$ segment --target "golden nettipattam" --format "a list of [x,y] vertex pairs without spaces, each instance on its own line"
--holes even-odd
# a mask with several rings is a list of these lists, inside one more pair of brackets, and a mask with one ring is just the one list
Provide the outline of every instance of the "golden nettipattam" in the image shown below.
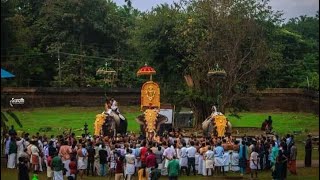
[[154,132],[156,129],[156,121],[158,113],[156,110],[150,109],[146,109],[144,113],[146,122],[146,132]]
[[96,118],[94,125],[94,135],[99,136],[100,136],[101,131],[102,127],[102,126],[104,123],[106,116],[105,114],[98,114],[97,113]]
[[227,125],[227,120],[225,116],[223,115],[217,115],[214,117],[214,121],[217,128],[218,137],[221,137],[225,135],[225,133]]

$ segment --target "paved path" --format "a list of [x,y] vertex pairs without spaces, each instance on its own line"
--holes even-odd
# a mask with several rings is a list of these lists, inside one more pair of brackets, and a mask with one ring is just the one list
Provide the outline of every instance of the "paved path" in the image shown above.
[[[304,167],[304,160],[297,160],[296,163],[297,167],[300,168]],[[311,163],[312,167],[319,167],[319,160],[312,160],[312,165]]]

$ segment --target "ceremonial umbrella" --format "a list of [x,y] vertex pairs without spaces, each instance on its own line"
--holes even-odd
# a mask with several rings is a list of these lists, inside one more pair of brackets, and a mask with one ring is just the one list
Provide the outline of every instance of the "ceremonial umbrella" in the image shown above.
[[152,67],[147,65],[146,63],[145,65],[138,70],[137,75],[137,76],[146,75],[150,75],[150,80],[152,80],[152,75],[157,73],[156,72]]
[[1,68],[1,78],[12,78],[16,76],[7,71]]

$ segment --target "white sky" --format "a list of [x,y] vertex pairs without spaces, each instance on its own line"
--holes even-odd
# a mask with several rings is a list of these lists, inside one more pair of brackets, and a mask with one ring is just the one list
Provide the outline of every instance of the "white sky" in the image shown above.
[[[270,0],[270,4],[273,8],[275,10],[283,11],[284,13],[283,17],[287,19],[294,17],[296,17],[302,15],[314,16],[315,15],[317,10],[319,10],[319,0]],[[132,0],[132,6],[142,11],[151,10],[152,7],[157,5],[158,4],[166,3],[171,4],[175,1],[177,2],[179,0]],[[115,2],[119,5],[121,5],[125,4],[125,0],[112,0]]]

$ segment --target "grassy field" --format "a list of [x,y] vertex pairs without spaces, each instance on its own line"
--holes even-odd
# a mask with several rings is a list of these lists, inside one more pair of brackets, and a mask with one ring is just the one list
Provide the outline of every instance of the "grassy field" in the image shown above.
[[[93,124],[95,120],[95,115],[103,111],[102,107],[56,107],[52,108],[40,108],[18,111],[15,112],[20,119],[24,127],[20,128],[12,121],[10,121],[18,131],[25,131],[34,134],[41,128],[49,127],[53,129],[48,132],[40,132],[41,135],[47,134],[47,136],[60,134],[62,132],[66,129],[72,128],[76,135],[82,135],[85,121],[88,125],[89,132],[93,132]],[[298,149],[298,159],[304,159],[304,146],[303,142],[309,132],[315,135],[319,135],[319,119],[317,115],[306,113],[280,112],[260,113],[248,112],[238,114],[242,117],[238,119],[227,114],[227,116],[230,120],[234,128],[235,127],[260,127],[262,122],[270,115],[272,116],[274,129],[278,134],[283,135],[297,131],[301,131],[301,134],[295,136]],[[127,107],[121,107],[121,111],[128,120],[128,131],[139,132],[139,126],[134,119],[141,113],[138,106],[129,106]],[[313,159],[319,159],[319,155],[318,150],[314,150]],[[257,136],[263,132],[257,132]]]
[[[80,129],[84,127],[85,122],[88,124],[89,132],[93,132],[93,124],[95,120],[95,115],[103,111],[102,107],[56,107],[52,108],[39,108],[17,111],[15,112],[23,124],[23,128],[19,128],[13,121],[9,122],[14,125],[17,130],[31,132],[29,133],[34,133],[38,132],[40,128],[51,127],[52,131],[44,134],[48,135],[61,133],[64,129],[72,127],[78,135],[84,132]],[[279,112],[265,113],[244,112],[246,113],[240,113],[240,119],[238,119],[233,116],[227,115],[234,127],[261,127],[261,123],[270,115],[272,116],[274,130],[278,133],[282,135],[296,131],[300,131],[304,133],[309,133],[309,132],[317,134],[319,131],[319,117],[313,114],[305,113]],[[128,131],[139,132],[139,127],[134,118],[140,114],[139,107],[135,106],[129,106],[127,107],[121,107],[121,111],[128,120]]]
[[[298,168],[297,173],[298,171],[298,176],[293,176],[289,174],[288,175],[287,179],[290,180],[298,180],[302,179],[307,180],[315,180],[319,179],[319,173],[318,168]],[[190,180],[197,179],[201,180],[218,179],[218,180],[225,179],[231,179],[237,177],[239,177],[239,173],[228,172],[224,178],[221,176],[217,176],[219,175],[212,177],[213,176],[208,177],[202,176],[180,176],[179,179],[182,180]],[[13,179],[17,179],[17,170],[11,170],[3,168],[1,168],[1,179],[8,180]],[[272,179],[270,171],[264,171],[258,173],[258,179],[260,180],[267,180]],[[83,180],[99,180],[114,179],[114,177],[100,177],[84,176]],[[45,180],[46,178],[46,173],[42,173],[38,175],[40,180]],[[244,175],[243,179],[250,179],[250,174],[245,174],[247,175]],[[162,180],[167,179],[167,177],[162,176],[160,179]],[[136,175],[133,179],[136,180],[138,179]],[[32,178],[32,174],[30,172],[30,179]]]
[[309,113],[303,113],[283,112],[261,113],[247,112],[245,113],[240,113],[240,119],[238,119],[232,116],[229,116],[230,122],[231,122],[233,127],[261,127],[262,122],[266,119],[267,119],[269,115],[272,116],[273,122],[273,127],[276,132],[282,135],[284,135],[288,133],[292,133],[294,131],[300,131],[308,133],[313,133],[318,134],[319,130],[319,117],[313,114]]
[[[93,125],[95,121],[95,116],[104,110],[100,107],[56,107],[54,108],[38,108],[30,110],[17,111],[15,112],[21,121],[23,126],[22,128],[18,127],[18,126],[14,121],[10,121],[15,127],[18,131],[25,131],[34,134],[39,131],[40,128],[44,128],[49,127],[53,129],[48,132],[40,132],[40,134],[45,134],[50,136],[51,134],[56,135],[62,132],[66,129],[72,128],[76,135],[80,135],[85,132],[83,129],[86,122],[88,125],[88,131],[92,133],[93,131]],[[141,113],[137,107],[126,107],[122,114],[128,119],[128,131],[139,132],[139,127],[134,118]]]

